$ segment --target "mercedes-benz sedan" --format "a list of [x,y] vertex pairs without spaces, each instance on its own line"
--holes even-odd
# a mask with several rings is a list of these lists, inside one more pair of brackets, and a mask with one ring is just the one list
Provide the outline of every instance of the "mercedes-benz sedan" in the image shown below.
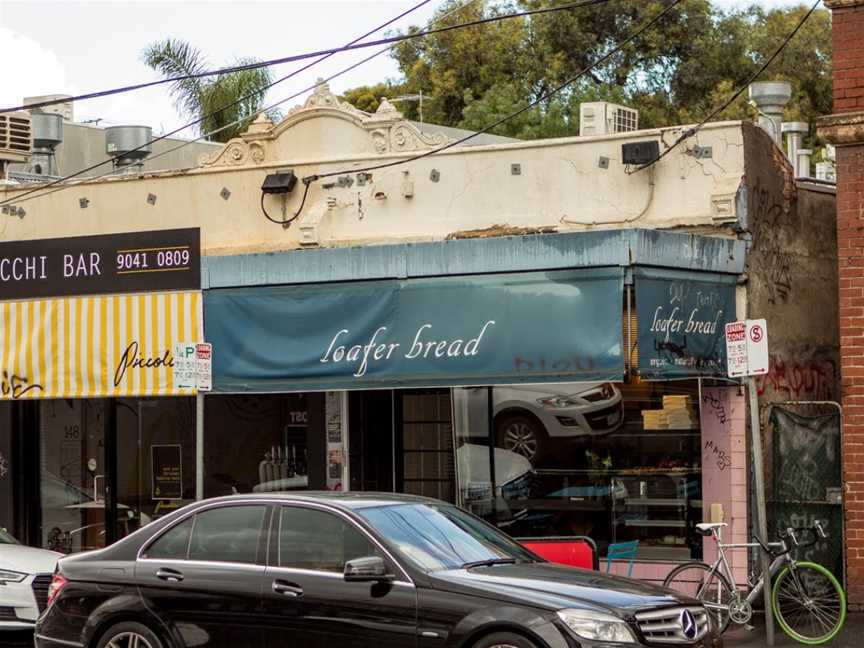
[[426,498],[376,493],[235,495],[195,503],[159,520],[104,550],[63,558],[52,581],[49,606],[36,625],[36,648],[98,648],[375,647],[557,648],[665,645],[703,647],[718,645],[703,607],[695,600],[640,582],[547,563],[495,528],[455,506]]

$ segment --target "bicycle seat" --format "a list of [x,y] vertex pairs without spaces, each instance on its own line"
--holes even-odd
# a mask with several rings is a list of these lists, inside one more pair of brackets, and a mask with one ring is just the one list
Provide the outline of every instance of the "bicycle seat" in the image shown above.
[[724,522],[716,522],[714,523],[699,523],[695,525],[696,528],[699,533],[706,536],[711,535],[713,529],[726,527],[729,525]]

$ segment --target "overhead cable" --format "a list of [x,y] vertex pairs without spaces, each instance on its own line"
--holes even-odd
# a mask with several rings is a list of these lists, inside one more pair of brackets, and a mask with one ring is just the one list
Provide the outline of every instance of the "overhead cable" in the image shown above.
[[403,34],[361,43],[355,41],[343,46],[261,61],[161,79],[68,97],[52,99],[29,104],[0,109],[0,113],[40,108],[67,102],[76,102],[134,91],[165,84],[262,68],[350,51],[422,38],[436,34],[518,18],[572,10],[587,6],[604,4],[612,0],[582,0],[580,1],[561,5],[487,17],[463,23]]
[[[499,16],[433,29],[429,29],[415,33],[415,36],[425,36],[455,29],[460,29],[521,16],[567,10],[608,3],[613,0],[582,0],[578,2],[555,7]],[[336,52],[326,54],[311,64],[284,77],[256,92],[248,94],[223,107],[153,139],[124,154],[135,152],[174,135],[246,100],[261,93],[268,88],[306,69],[319,61],[332,56]],[[48,195],[55,191],[44,191],[60,185],[67,186],[68,181],[116,160],[119,157],[112,157],[70,174],[0,202],[0,206],[13,203],[26,202],[28,196],[38,197],[42,195]],[[379,30],[429,1],[425,0],[412,8],[369,33]],[[352,69],[383,52],[379,52],[348,68]],[[370,34],[367,34],[351,42],[355,43]]]
[[302,179],[304,183],[310,183],[324,178],[353,173],[364,173],[397,166],[420,160],[442,152],[489,132],[498,126],[520,115],[554,96],[590,72],[610,59],[630,43],[656,24],[684,0],[674,0],[654,17],[642,24],[639,28],[632,32],[613,48],[590,65],[565,81],[519,109],[499,119],[477,131],[450,142],[442,146],[407,158],[360,168],[344,169],[337,171],[307,176]]
[[815,11],[822,0],[816,0],[809,10],[801,19],[775,50],[763,63],[729,98],[717,107],[697,124],[687,129],[670,145],[659,154],[654,160],[645,163],[627,171],[628,174],[633,174],[650,167],[654,165],[670,153],[683,142],[697,134],[704,126],[727,108],[743,94],[752,83],[756,81],[787,46]]
[[[278,84],[300,73],[329,58],[333,54],[327,54],[278,79],[257,91],[246,94],[231,102],[169,132],[156,137],[123,154],[134,152],[151,147],[154,143],[164,140],[242,103],[256,96]],[[0,206],[15,203],[25,202],[61,190],[67,186],[69,181],[107,164],[112,163],[121,156],[114,156],[73,173],[22,193],[12,198],[8,198],[0,202]],[[378,31],[387,27],[431,1],[432,0],[422,0],[393,18],[358,37],[348,44],[355,43]],[[113,173],[113,168],[112,170],[93,179],[104,177]],[[230,126],[226,125],[212,132],[216,133]],[[241,123],[250,117],[246,116],[239,120],[234,120]],[[263,109],[268,111],[273,106]],[[46,192],[52,187],[56,188]]]

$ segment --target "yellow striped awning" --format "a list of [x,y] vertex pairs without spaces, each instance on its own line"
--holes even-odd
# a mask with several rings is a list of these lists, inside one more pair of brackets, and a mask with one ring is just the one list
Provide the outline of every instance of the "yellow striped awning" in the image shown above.
[[176,343],[203,341],[202,299],[200,291],[124,295],[74,297],[26,301],[0,302],[0,399],[191,395],[195,390],[174,388],[173,349]]

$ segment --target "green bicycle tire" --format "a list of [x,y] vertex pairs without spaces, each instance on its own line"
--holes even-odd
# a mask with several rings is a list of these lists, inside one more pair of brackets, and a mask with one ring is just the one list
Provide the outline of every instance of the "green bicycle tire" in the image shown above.
[[772,592],[772,606],[775,618],[782,629],[789,637],[801,643],[809,645],[819,645],[827,642],[834,638],[840,631],[844,624],[846,616],[846,602],[845,593],[834,575],[822,565],[810,562],[800,562],[795,564],[797,568],[811,569],[825,576],[839,594],[840,608],[840,615],[838,623],[831,632],[824,636],[816,639],[805,637],[792,630],[780,612],[778,601],[779,586],[790,573],[790,569],[788,565],[783,568],[774,581]]

